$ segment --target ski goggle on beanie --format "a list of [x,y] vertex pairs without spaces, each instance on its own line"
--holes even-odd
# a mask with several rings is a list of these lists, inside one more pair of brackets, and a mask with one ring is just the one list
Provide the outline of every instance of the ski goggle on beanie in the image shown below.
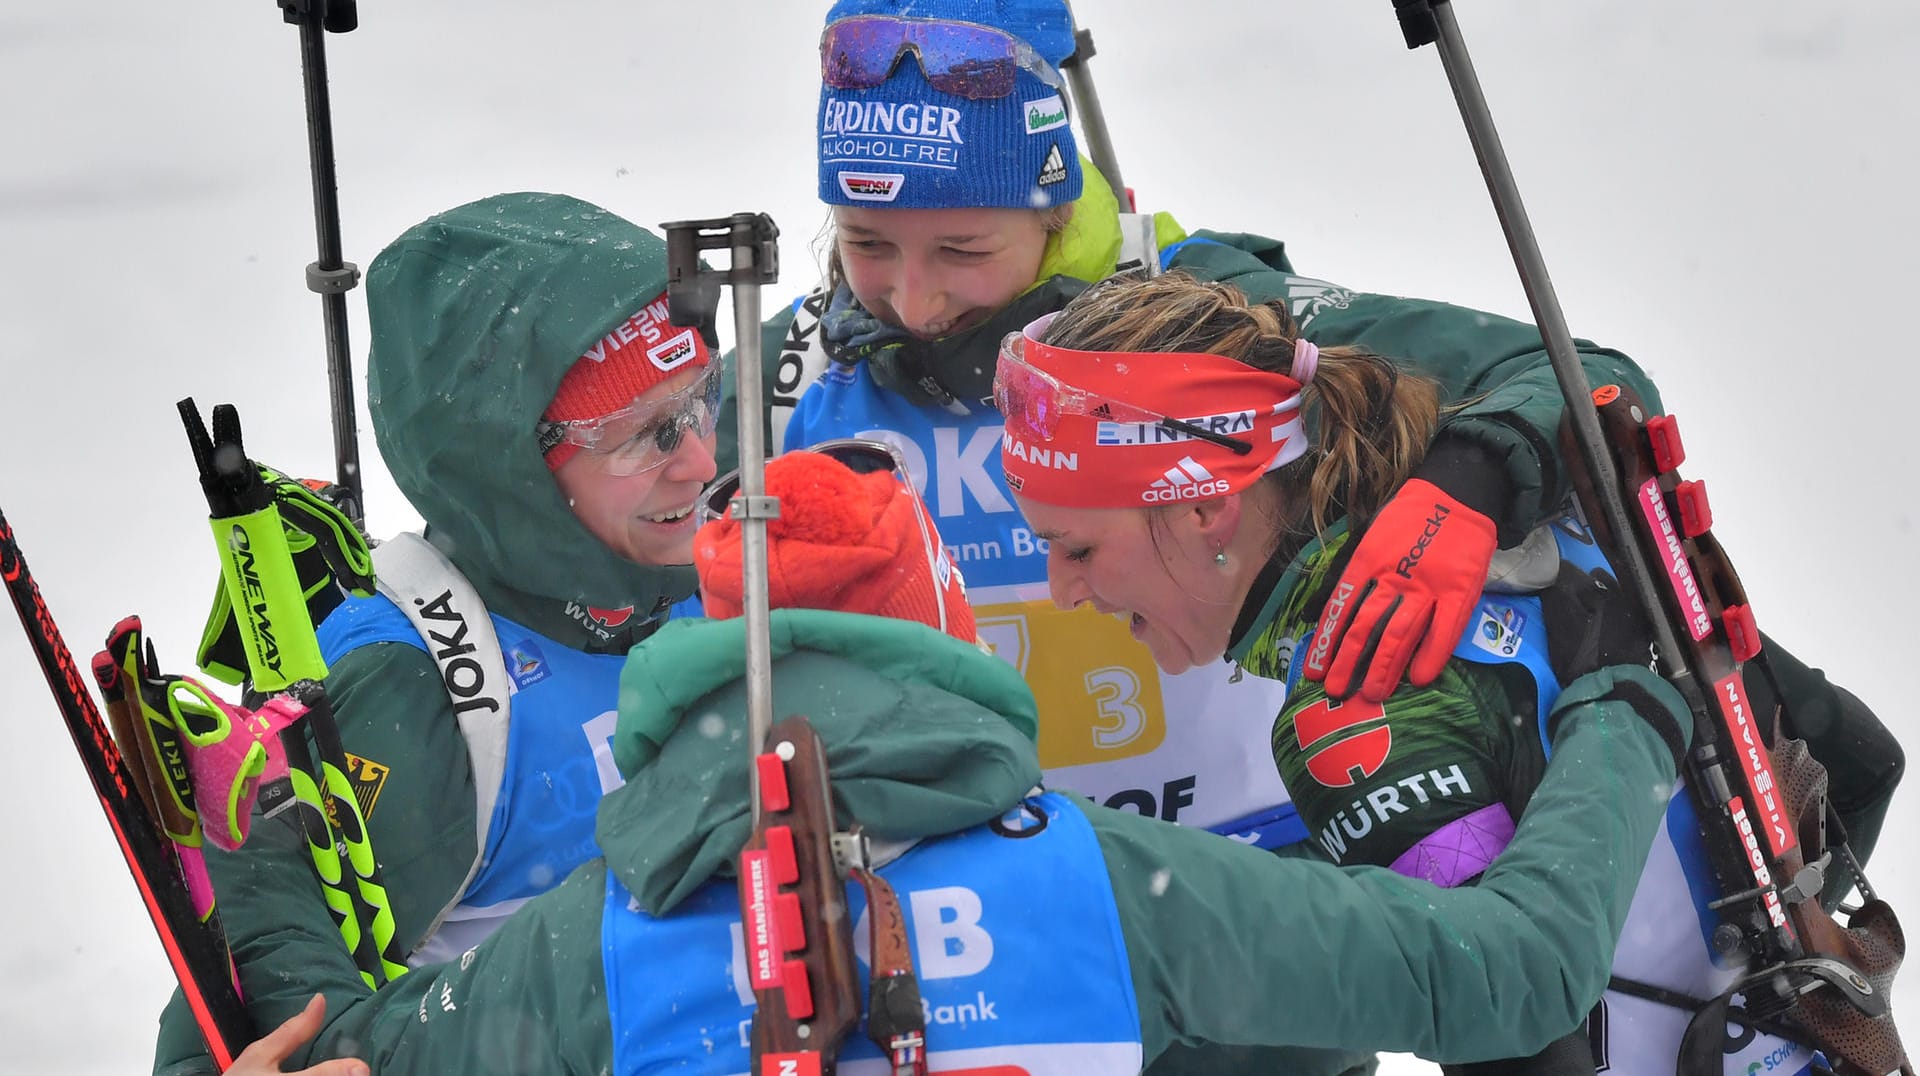
[[[1064,85],[1056,67],[1024,40],[1005,30],[975,22],[859,13],[830,22],[821,37],[822,90],[817,122],[820,199],[829,205],[868,205],[904,208],[1044,208],[1073,202],[1082,192],[1081,166],[1068,115]],[[921,4],[914,11],[968,5]]]
[[1301,389],[1318,364],[1318,348],[1303,339],[1296,341],[1292,376],[1258,370],[1230,357],[1203,353],[1143,353],[1082,351],[1045,344],[1043,338],[1055,314],[1047,314],[1005,339],[1000,350],[994,386],[995,402],[1006,420],[1001,459],[1009,488],[1027,498],[1047,505],[1084,508],[1140,507],[1199,500],[1244,491],[1265,474],[1303,456],[1310,446],[1301,417]]
[[[722,392],[721,367],[714,365],[704,340],[694,328],[673,326],[669,321],[667,296],[663,292],[603,335],[568,370],[537,427],[539,442],[549,470],[556,470],[583,449],[596,458],[611,476],[632,476],[664,465],[688,433],[703,438],[714,433]],[[649,398],[647,392],[687,369],[704,371],[691,382],[671,393]]]

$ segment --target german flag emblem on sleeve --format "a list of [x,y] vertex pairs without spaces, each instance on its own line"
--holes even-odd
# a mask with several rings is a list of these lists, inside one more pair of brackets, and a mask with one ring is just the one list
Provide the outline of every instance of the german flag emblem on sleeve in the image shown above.
[[347,767],[347,776],[363,818],[371,818],[383,786],[390,772],[390,766],[347,752],[345,756]]

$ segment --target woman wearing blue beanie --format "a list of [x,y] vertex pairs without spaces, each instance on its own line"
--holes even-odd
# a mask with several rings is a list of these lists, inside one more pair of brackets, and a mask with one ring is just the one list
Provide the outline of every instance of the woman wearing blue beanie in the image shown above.
[[[1305,338],[1320,347],[1358,345],[1435,379],[1450,406],[1423,464],[1371,518],[1355,523],[1360,535],[1336,585],[1352,600],[1330,603],[1316,636],[1334,641],[1303,672],[1334,695],[1380,702],[1405,678],[1424,685],[1439,675],[1500,550],[1562,510],[1570,494],[1557,435],[1564,407],[1537,329],[1524,323],[1432,301],[1373,294],[1295,274],[1281,242],[1248,233],[1186,231],[1164,212],[1145,222],[1078,151],[1060,65],[1074,49],[1072,16],[1063,0],[839,0],[828,12],[821,40],[822,83],[817,121],[818,191],[835,224],[826,281],[765,327],[776,445],[793,448],[848,435],[890,440],[908,459],[967,582],[982,636],[1024,673],[1040,704],[1040,755],[1051,785],[1087,793],[1100,802],[1274,846],[1305,835],[1269,760],[1268,737],[1285,690],[1222,659],[1173,676],[1161,673],[1121,619],[1054,607],[1045,584],[1048,558],[1063,556],[1023,523],[994,454],[1004,427],[991,395],[999,341],[1132,261],[1236,285],[1254,304],[1283,299]],[[1832,716],[1823,729],[1796,730],[1832,772],[1837,801],[1857,848],[1871,848],[1904,761],[1897,743],[1865,706],[1769,641],[1767,647],[1797,712]],[[1578,352],[1593,384],[1627,384],[1657,410],[1658,392],[1626,355],[1583,342]],[[1039,465],[1068,474],[1098,465],[1088,454],[1048,453]],[[1168,500],[1206,497],[1205,483],[1169,476]],[[1139,428],[1114,423],[1111,445],[1133,444]],[[1182,416],[1231,427],[1239,415]],[[1424,549],[1413,568],[1396,570],[1416,542]]]
[[[1272,840],[1294,835],[1279,785],[1260,760],[1279,692],[1223,663],[1164,679],[1121,623],[1052,609],[1043,586],[1048,545],[1023,526],[993,455],[1003,427],[990,390],[999,341],[1134,258],[1235,285],[1255,303],[1284,298],[1307,339],[1319,346],[1360,345],[1437,379],[1452,404],[1425,465],[1373,519],[1342,579],[1356,596],[1319,633],[1339,640],[1324,663],[1306,672],[1336,696],[1382,700],[1405,675],[1420,685],[1437,676],[1499,549],[1557,513],[1569,493],[1556,438],[1563,407],[1538,331],[1527,324],[1437,302],[1362,292],[1295,274],[1281,242],[1246,233],[1186,232],[1165,212],[1151,217],[1155,249],[1123,250],[1126,200],[1078,153],[1059,65],[1073,50],[1073,19],[1063,0],[838,0],[826,15],[818,128],[818,189],[835,222],[826,281],[763,330],[774,404],[772,445],[793,448],[840,436],[884,436],[906,454],[967,577],[984,635],[1026,672],[1043,706],[1042,758],[1055,782],[1164,818]],[[1627,384],[1657,409],[1658,392],[1627,356],[1585,343],[1578,350],[1592,382]],[[1898,747],[1850,697],[1839,704],[1877,746],[1857,758],[1898,759]],[[1438,507],[1447,520],[1410,573],[1393,570]],[[1208,736],[1169,736],[1167,714],[1206,714]],[[1877,762],[1850,776],[1860,787],[1887,787],[1897,771]],[[1871,843],[1878,817],[1851,831]],[[1069,471],[1090,461],[1067,457],[1049,463]],[[1809,690],[1834,692],[1813,672]]]

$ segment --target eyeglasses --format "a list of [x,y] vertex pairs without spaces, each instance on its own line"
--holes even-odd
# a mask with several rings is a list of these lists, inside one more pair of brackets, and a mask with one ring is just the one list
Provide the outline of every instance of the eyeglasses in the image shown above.
[[596,457],[608,474],[621,478],[647,472],[666,464],[689,432],[702,439],[712,435],[717,424],[723,387],[721,363],[714,362],[693,383],[664,397],[638,397],[625,408],[588,420],[540,423],[538,433],[543,453],[564,442],[575,445]]
[[1076,415],[1109,422],[1158,426],[1224,447],[1241,456],[1251,453],[1253,444],[1182,420],[1071,386],[1029,364],[1024,357],[1025,341],[1031,337],[1036,343],[1054,318],[1051,313],[1029,325],[1024,331],[1008,333],[1001,345],[994,380],[994,400],[1012,432],[1024,441],[1052,441],[1063,415]]
[[[905,485],[921,535],[925,554],[933,583],[940,630],[945,633],[949,624],[944,590],[954,571],[938,542],[926,508],[913,485],[901,456],[892,446],[880,441],[850,438],[824,441],[800,450],[828,456],[860,475],[881,472],[891,473]],[[736,469],[715,480],[702,497],[704,521],[709,523],[725,517],[740,488],[740,472]]]
[[[800,450],[829,456],[858,475],[884,471],[906,478],[904,462],[893,447],[881,441],[848,438],[824,441]],[[710,521],[725,517],[740,488],[740,472],[736,469],[716,479],[702,496],[703,520]]]
[[1063,83],[1054,68],[1025,42],[1003,30],[975,23],[879,16],[855,16],[829,23],[821,37],[822,80],[834,89],[870,89],[885,83],[905,52],[912,52],[933,89],[973,100],[997,99],[1013,93],[1017,72],[1024,69],[1057,90]]

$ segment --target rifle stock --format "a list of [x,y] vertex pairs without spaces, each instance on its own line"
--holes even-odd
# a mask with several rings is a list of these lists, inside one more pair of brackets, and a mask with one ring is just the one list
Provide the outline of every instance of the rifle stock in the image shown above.
[[[1742,995],[1747,1014],[1760,1020],[1784,1019],[1801,1038],[1825,1051],[1841,1073],[1912,1073],[1890,1012],[1889,985],[1904,953],[1904,938],[1890,906],[1872,898],[1843,924],[1821,905],[1819,893],[1837,857],[1829,842],[1825,773],[1801,741],[1785,739],[1779,713],[1765,725],[1754,711],[1744,680],[1745,665],[1761,654],[1761,640],[1740,578],[1715,535],[1703,484],[1679,477],[1685,451],[1671,416],[1651,416],[1630,389],[1607,384],[1592,394],[1633,532],[1622,536],[1609,523],[1589,470],[1575,469],[1572,482],[1590,527],[1611,556],[1631,542],[1656,570],[1660,610],[1681,650],[1664,657],[1693,714],[1695,732],[1684,775],[1706,835],[1705,846],[1721,897],[1710,903],[1722,919],[1713,943],[1724,957],[1744,956],[1753,970],[1698,1012],[1682,1045],[1680,1072],[1720,1072],[1720,1049],[1731,996]],[[1873,893],[1842,842],[1838,861],[1854,872],[1864,895]]]
[[753,1076],[820,1076],[834,1072],[838,1047],[860,1022],[858,976],[844,884],[833,853],[834,820],[823,745],[806,718],[792,715],[771,727],[765,751],[754,759],[758,788],[754,829],[742,852],[738,883],[749,974],[756,1002],[751,1041]]

